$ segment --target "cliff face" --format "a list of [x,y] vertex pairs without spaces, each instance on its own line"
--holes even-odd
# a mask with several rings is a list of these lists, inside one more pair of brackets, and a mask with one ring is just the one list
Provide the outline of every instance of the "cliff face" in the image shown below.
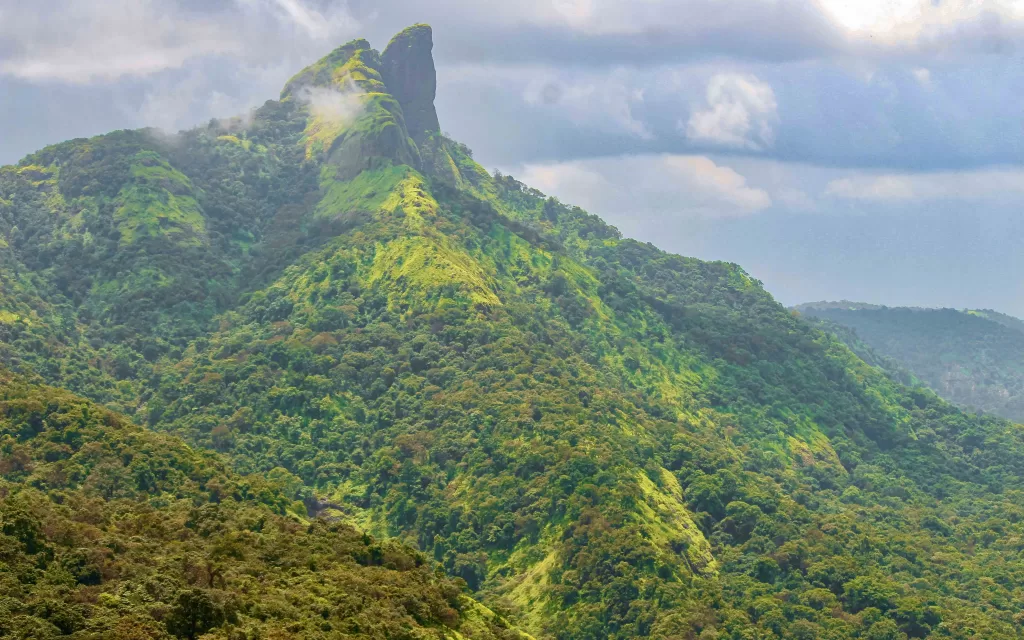
[[382,56],[382,74],[385,83],[401,104],[409,132],[417,144],[440,130],[434,103],[436,92],[436,72],[431,52],[433,47],[431,27],[420,23],[408,28],[396,35],[387,46]]

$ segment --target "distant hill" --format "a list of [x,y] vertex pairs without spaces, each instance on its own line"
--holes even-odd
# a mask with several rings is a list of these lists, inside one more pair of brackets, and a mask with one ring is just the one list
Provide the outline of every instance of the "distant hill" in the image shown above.
[[1000,324],[1011,329],[1024,333],[1024,320],[989,309],[975,309],[971,310],[965,310],[964,312],[971,315],[982,317]]
[[1018,421],[1024,421],[1024,321],[992,310],[968,310],[889,307],[844,302],[811,302],[795,308],[805,316],[822,322],[822,328],[832,331],[865,360],[886,369],[903,382],[908,382],[908,373],[943,397],[963,406],[988,412]]

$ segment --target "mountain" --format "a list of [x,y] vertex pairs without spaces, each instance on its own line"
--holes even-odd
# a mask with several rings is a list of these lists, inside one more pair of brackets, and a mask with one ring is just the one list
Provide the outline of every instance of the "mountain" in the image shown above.
[[967,314],[984,318],[1020,332],[1024,333],[1024,321],[1012,316],[989,309],[970,309],[965,311]]
[[[467,147],[443,135],[432,103],[436,89],[430,27],[417,24],[397,35],[380,54],[365,40],[350,41],[300,72],[250,117],[219,121],[171,137],[154,131],[128,131],[51,146],[0,172],[0,320],[6,333],[2,361],[30,384],[58,385],[102,403],[146,427],[131,432],[195,446],[196,470],[228,460],[232,476],[284,482],[284,501],[305,500],[306,528],[280,524],[302,551],[260,556],[248,582],[199,584],[213,602],[272,600],[285,582],[316,601],[324,619],[347,615],[349,604],[322,597],[317,580],[335,534],[356,559],[376,543],[416,549],[428,559],[404,585],[435,603],[439,592],[459,615],[432,608],[401,634],[358,627],[371,637],[429,637],[504,633],[507,625],[541,638],[1019,638],[1024,618],[1024,434],[1021,427],[993,417],[966,414],[925,389],[905,387],[775,300],[739,266],[676,256],[628,239],[596,217],[478,165]],[[317,632],[304,617],[282,633],[305,637],[349,637],[332,623]],[[49,497],[71,521],[89,521],[92,507]],[[5,470],[9,491],[45,491],[34,478]],[[95,426],[87,440],[122,442],[116,427]],[[231,509],[272,509],[241,492]],[[453,579],[483,605],[468,604],[448,590]],[[147,575],[184,581],[158,562]],[[243,529],[252,517],[229,515],[227,527]],[[441,571],[427,589],[425,566]],[[225,621],[213,633],[234,633]]]
[[877,363],[890,370],[902,369],[946,399],[969,408],[978,409],[1024,423],[1024,321],[990,310],[931,309],[866,306],[853,303],[810,303],[796,308],[805,316],[830,323],[832,329],[845,328],[841,339],[863,358],[866,352],[857,342],[886,359],[887,363]]

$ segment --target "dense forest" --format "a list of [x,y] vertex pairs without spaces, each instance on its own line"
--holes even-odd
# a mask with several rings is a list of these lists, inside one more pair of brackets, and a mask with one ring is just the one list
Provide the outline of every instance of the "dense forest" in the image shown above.
[[992,310],[969,310],[884,307],[854,303],[809,303],[796,307],[804,316],[836,334],[862,358],[891,372],[904,382],[909,377],[930,388],[944,398],[971,410],[981,410],[1019,422],[1024,421],[1024,321]]
[[430,27],[417,25],[398,34],[380,54],[365,39],[348,43],[302,71],[250,117],[215,122],[171,137],[151,130],[123,131],[48,147],[0,173],[0,360],[6,368],[0,405],[0,631],[6,637],[359,638],[557,638],[770,639],[1022,638],[1024,625],[1024,431],[1016,423],[963,412],[931,392],[868,363],[833,335],[783,307],[737,265],[679,257],[627,238],[594,216],[476,164],[468,148],[443,134],[432,105],[436,88]]
[[0,374],[0,636],[15,638],[288,638],[522,638],[502,618],[463,595],[463,585],[436,572],[427,556],[393,541],[378,541],[342,522],[307,517],[307,505],[291,499],[297,479],[281,468],[259,476],[238,477],[217,454],[192,450],[177,438],[143,430],[126,419],[69,392],[30,383],[5,371]]

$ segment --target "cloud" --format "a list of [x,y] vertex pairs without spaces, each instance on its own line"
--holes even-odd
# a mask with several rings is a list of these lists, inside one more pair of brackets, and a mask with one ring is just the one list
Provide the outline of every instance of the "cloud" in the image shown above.
[[335,35],[338,31],[351,29],[357,25],[344,8],[344,3],[328,5],[324,11],[306,5],[302,0],[236,0],[239,6],[251,12],[258,13],[268,9],[282,19],[284,23],[294,25],[310,37],[316,40],[322,41]]
[[365,93],[352,81],[345,90],[339,90],[332,87],[304,87],[298,93],[299,99],[309,105],[310,112],[316,117],[330,124],[340,126],[347,126],[356,120],[363,111],[365,106],[363,99]]
[[529,164],[524,166],[517,177],[534,187],[557,196],[565,202],[579,205],[595,213],[609,215],[614,219],[625,217],[646,218],[669,223],[690,218],[713,218],[746,216],[770,207],[773,201],[766,191],[749,186],[745,177],[728,166],[723,166],[704,156],[659,154],[602,158],[545,164]]
[[771,147],[774,142],[774,125],[778,119],[777,103],[773,88],[753,75],[732,73],[718,73],[709,80],[706,91],[706,107],[693,112],[685,126],[685,133],[692,141],[718,146],[759,151]]
[[[951,9],[941,21],[924,8],[929,27],[898,46],[877,42],[863,26],[855,30],[816,0],[640,0],[524,0],[518,3],[483,3],[464,0],[47,0],[0,0],[0,82],[19,93],[0,92],[0,121],[17,120],[32,132],[0,133],[0,161],[8,162],[59,139],[154,123],[180,128],[227,115],[231,106],[243,111],[274,97],[291,74],[352,37],[365,36],[380,49],[398,28],[419,20],[433,23],[439,80],[438,108],[442,126],[475,149],[485,164],[503,166],[619,154],[703,154],[720,152],[847,168],[942,169],[1021,162],[1024,140],[1017,99],[1024,87],[1024,70],[1008,56],[976,54],[1014,50],[1021,21],[989,0],[989,13],[964,10],[958,23]],[[776,115],[735,77],[770,88]],[[123,117],[104,117],[100,97],[106,87],[117,102],[109,107]],[[709,78],[732,77],[709,101]],[[928,69],[927,91],[912,72]],[[73,83],[81,92],[56,89]],[[88,99],[88,113],[75,105]],[[64,101],[45,100],[48,92]]]
[[[641,0],[633,3],[620,0],[523,0],[513,3],[481,3],[468,0],[436,0],[432,4],[440,13],[457,16],[462,25],[488,26],[501,25],[513,29],[565,29],[578,35],[591,36],[637,36],[647,38],[658,33],[684,34],[689,37],[712,30],[719,34],[727,30],[767,24],[777,27],[787,23],[792,27],[798,22],[806,22],[808,27],[824,28],[827,17],[805,0],[721,0],[713,5],[704,0]],[[413,13],[417,0],[389,1],[391,9]]]
[[754,35],[785,23],[794,32],[797,25],[831,26],[839,46],[912,47],[940,35],[954,34],[966,24],[977,22],[1010,26],[1024,21],[1024,4],[1018,0],[858,0],[720,0],[714,3],[698,0],[644,0],[640,2],[624,2],[620,0],[523,0],[519,5],[518,19],[536,24],[565,26],[583,34],[626,34],[647,36],[658,31],[691,32],[713,30]]
[[[189,115],[198,102],[197,96],[201,93],[206,83],[203,74],[191,73],[182,78],[167,79],[157,83],[145,94],[141,102],[134,110],[138,119],[150,126],[169,132],[174,132],[186,127],[190,120]],[[225,100],[224,94],[218,92],[216,100]],[[124,106],[124,110],[132,110],[130,106]],[[211,91],[210,98],[214,98]]]
[[634,86],[632,73],[625,69],[614,69],[607,74],[590,74],[583,77],[566,77],[545,69],[525,69],[531,79],[523,91],[523,99],[530,107],[562,111],[577,125],[591,126],[608,131],[623,131],[642,139],[650,139],[652,134],[645,124],[635,116],[634,109],[644,102],[644,89]]
[[350,0],[354,15],[368,23],[386,24],[388,29],[401,28],[399,21],[431,20],[438,34],[445,33],[447,41],[438,40],[437,54],[442,62],[560,63],[596,67],[618,64],[652,66],[727,58],[735,60],[779,62],[821,60],[843,61],[856,57],[919,64],[922,57],[1005,53],[1019,50],[1024,41],[1024,21],[1019,0],[703,0],[524,0],[512,3],[490,3],[473,0],[434,0],[428,4],[419,0]]
[[[254,88],[265,96],[277,91],[280,84],[272,79],[279,74],[245,68],[232,70],[232,77],[236,84],[227,83],[221,73],[206,67],[188,65],[185,69],[166,72],[150,78],[141,94],[135,97],[122,96],[116,105],[117,109],[138,126],[155,127],[171,133],[203,123],[213,118],[219,120],[222,126],[242,129],[250,121],[252,109],[264,100],[237,90],[237,84],[245,84]],[[282,69],[279,73],[288,73]]]
[[86,83],[97,80],[108,80],[124,75],[145,75],[180,65],[191,56],[239,52],[237,40],[222,38],[216,24],[210,21],[190,21],[183,19],[172,4],[165,7],[150,1],[112,0],[102,11],[90,3],[52,3],[50,10],[22,7],[22,11],[9,8],[0,27],[0,37],[8,50],[0,64],[0,73],[34,81],[55,80],[71,83]]
[[17,1],[5,9],[0,22],[0,74],[37,82],[52,81],[79,84],[113,81],[125,77],[142,77],[185,66],[187,61],[214,56],[232,57],[250,65],[274,64],[285,58],[321,50],[327,42],[333,46],[359,29],[342,5],[330,5],[321,12],[302,0],[231,0],[203,3],[194,8],[181,1],[138,0],[45,0],[37,2]]
[[[847,34],[857,50],[863,52],[870,49],[924,53],[940,50],[950,51],[976,49],[980,44],[983,51],[995,52],[1009,41],[1019,40],[1024,19],[1024,3],[1017,0],[868,0],[819,0],[825,16]],[[987,44],[979,42],[979,38],[990,40]]]
[[439,35],[437,53],[441,61],[526,63],[558,61],[587,66],[672,64],[723,56],[741,60],[781,61],[865,57],[875,59],[970,52],[997,53],[1012,51],[1024,42],[1024,13],[1020,0],[813,0],[641,0],[524,0],[514,3],[482,3],[476,0],[346,0],[6,0],[0,11],[0,73],[39,80],[54,79],[71,82],[107,81],[122,75],[139,76],[181,66],[186,59],[211,55],[230,55],[261,64],[300,51],[320,50],[326,42],[336,45],[357,34],[386,40],[392,32],[416,20],[432,21]]
[[944,201],[956,201],[961,202],[1018,199],[1024,196],[1024,168],[1008,167],[998,167],[956,172],[910,173],[870,175],[860,175],[835,179],[828,182],[824,195],[839,199],[885,203]]

